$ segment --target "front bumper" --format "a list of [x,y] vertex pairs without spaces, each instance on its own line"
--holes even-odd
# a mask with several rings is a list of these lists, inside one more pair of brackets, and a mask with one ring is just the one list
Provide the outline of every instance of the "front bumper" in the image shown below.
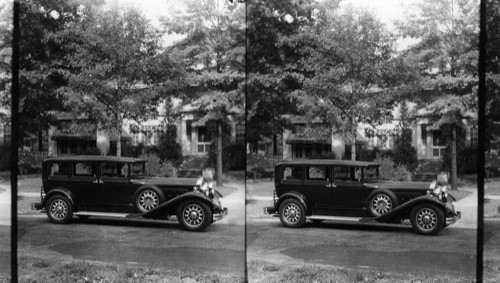
[[276,206],[270,206],[268,207],[264,207],[264,214],[270,214],[272,215],[277,213],[277,211],[275,207]]
[[31,210],[43,210],[44,208],[43,204],[40,202],[36,203],[31,203]]
[[448,226],[454,223],[461,218],[461,212],[459,211],[457,211],[453,214],[455,215],[449,215],[446,219],[446,226]]
[[223,219],[226,215],[227,217],[228,212],[228,208],[226,207],[224,208],[222,208],[220,212],[216,213],[213,214],[213,221],[217,221]]

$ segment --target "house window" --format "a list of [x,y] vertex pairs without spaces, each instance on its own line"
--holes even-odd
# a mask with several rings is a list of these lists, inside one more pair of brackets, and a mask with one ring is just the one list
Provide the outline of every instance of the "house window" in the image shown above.
[[296,145],[295,146],[295,158],[302,158],[303,156],[303,146],[302,144],[298,144]]
[[210,140],[208,135],[208,131],[206,127],[202,126],[203,127],[198,127],[198,142],[209,142]]
[[190,144],[191,141],[192,131],[192,121],[186,121],[186,134],[187,140]]
[[245,143],[245,125],[243,124],[237,124],[235,128],[236,132],[236,138],[235,142],[238,143]]
[[4,143],[6,144],[10,144],[11,142],[11,126],[7,126],[5,127],[4,128]]
[[57,142],[57,145],[61,154],[68,154],[68,142],[65,140],[61,140]]
[[421,125],[421,142],[423,146],[426,146],[427,144],[427,130],[426,125]]
[[474,148],[477,148],[478,144],[478,129],[476,128],[471,128],[470,131],[470,146]]
[[437,130],[435,131],[433,131],[433,146],[444,146],[446,145],[444,139],[442,132],[443,131]]

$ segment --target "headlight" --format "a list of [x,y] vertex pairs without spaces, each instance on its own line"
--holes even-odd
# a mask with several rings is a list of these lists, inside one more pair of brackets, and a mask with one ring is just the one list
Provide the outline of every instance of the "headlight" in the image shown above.
[[442,187],[440,186],[437,187],[433,190],[433,194],[436,196],[440,196],[442,191]]
[[209,184],[205,183],[201,185],[200,189],[202,192],[206,192],[210,189],[208,189],[208,185]]

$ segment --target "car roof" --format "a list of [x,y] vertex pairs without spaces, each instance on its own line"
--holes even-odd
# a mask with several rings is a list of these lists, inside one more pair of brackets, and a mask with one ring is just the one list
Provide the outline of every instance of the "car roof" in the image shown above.
[[305,160],[296,160],[280,162],[275,166],[292,165],[334,165],[347,166],[366,167],[375,166],[379,166],[382,164],[371,162],[359,161],[345,160],[323,159],[309,159]]
[[148,160],[144,159],[125,157],[108,156],[88,155],[76,155],[74,156],[61,156],[49,158],[44,160],[44,162],[55,161],[96,161],[113,162],[132,163],[141,162],[145,162]]

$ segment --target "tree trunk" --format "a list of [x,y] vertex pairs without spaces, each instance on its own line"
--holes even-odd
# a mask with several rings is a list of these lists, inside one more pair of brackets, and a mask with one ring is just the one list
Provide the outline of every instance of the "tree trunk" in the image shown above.
[[452,127],[452,131],[451,152],[451,189],[453,190],[457,190],[457,150],[456,146],[457,142],[457,137],[456,128],[453,124]]
[[274,134],[273,137],[273,155],[276,155],[274,156],[278,155],[278,147],[277,143],[278,139],[277,138],[277,134]]
[[217,160],[216,171],[217,179],[216,177],[217,186],[221,186],[223,185],[222,176],[223,175],[222,168],[222,125],[220,121],[217,121]]
[[353,117],[351,119],[351,134],[353,135],[352,139],[351,148],[351,160],[355,161],[356,159],[356,145],[357,127],[356,119],[357,118]]
[[119,111],[116,115],[117,117],[117,132],[116,151],[116,156],[120,157],[121,155],[122,148],[121,146],[122,128],[122,124],[121,115]]
[[43,151],[43,135],[42,131],[38,131],[38,150],[39,152]]

